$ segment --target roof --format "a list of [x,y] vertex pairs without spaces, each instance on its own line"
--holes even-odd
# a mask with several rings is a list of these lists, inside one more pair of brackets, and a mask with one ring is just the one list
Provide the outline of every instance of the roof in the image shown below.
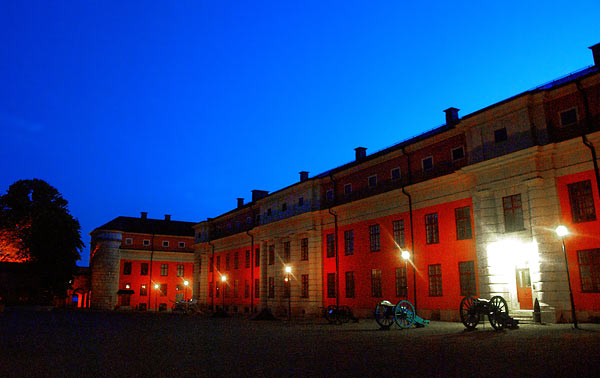
[[185,236],[194,237],[194,229],[192,228],[195,222],[190,222],[144,218],[120,216],[116,218],[92,231],[92,233],[98,230],[106,230],[127,232],[136,233],[154,234],[180,236]]

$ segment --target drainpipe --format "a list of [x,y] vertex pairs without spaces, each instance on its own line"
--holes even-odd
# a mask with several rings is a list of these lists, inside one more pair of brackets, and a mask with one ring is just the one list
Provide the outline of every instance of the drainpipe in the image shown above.
[[334,218],[334,248],[336,268],[336,308],[340,309],[339,308],[339,283],[340,279],[339,272],[339,265],[338,242],[338,221],[337,214],[331,210],[335,203],[336,198],[335,194],[336,188],[336,181],[333,177],[333,173],[329,175],[331,181],[333,184],[333,199],[332,203],[329,207],[328,211]]
[[596,180],[598,190],[600,190],[600,174],[598,165],[597,160],[597,156],[596,151],[594,146],[587,137],[586,132],[591,131],[591,119],[589,110],[589,106],[587,94],[582,90],[580,80],[576,81],[576,86],[578,90],[582,96],[584,104],[584,109],[585,115],[584,124],[585,128],[582,134],[582,141],[585,146],[590,150],[592,158]]
[[247,230],[246,233],[251,239],[251,246],[250,244],[251,252],[250,260],[251,278],[250,286],[251,310],[251,314],[255,313],[254,312],[254,235],[250,233],[250,230]]
[[[409,205],[409,213],[410,223],[411,239],[412,257],[413,269],[413,273],[414,303],[415,313],[417,313],[417,299],[416,276],[416,255],[414,245],[414,232],[413,221],[412,200],[412,196],[406,192],[404,183],[401,189],[403,194],[408,197]],[[411,183],[411,176],[410,155],[406,153],[404,145],[401,149],[404,155],[407,156],[408,169],[407,170],[407,177],[408,185],[412,184]]]
[[210,247],[211,245],[212,251],[212,261],[211,265],[212,271],[212,284],[211,291],[212,289],[211,303],[212,311],[215,312],[215,303],[214,301],[216,294],[215,271],[215,263],[214,259],[215,251],[215,247],[209,239],[208,243]]

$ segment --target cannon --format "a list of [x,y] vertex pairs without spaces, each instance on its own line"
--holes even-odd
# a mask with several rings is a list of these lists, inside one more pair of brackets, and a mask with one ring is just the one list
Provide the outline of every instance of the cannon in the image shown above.
[[387,300],[385,300],[378,303],[375,309],[375,319],[382,329],[389,329],[394,322],[401,328],[410,328],[413,324],[417,327],[423,327],[429,324],[429,320],[425,320],[417,315],[412,303],[406,300],[402,300],[395,305]]
[[354,322],[358,322],[358,320],[353,314],[352,310],[347,306],[341,306],[331,305],[326,308],[324,313],[325,317],[330,324],[341,324],[349,322],[349,320],[353,320]]
[[491,325],[496,330],[501,330],[506,327],[510,328],[514,328],[518,327],[518,321],[509,316],[508,307],[507,303],[503,297],[499,296],[494,296],[489,300],[467,296],[462,299],[460,303],[460,318],[465,327],[470,330],[475,329],[477,325],[486,314]]

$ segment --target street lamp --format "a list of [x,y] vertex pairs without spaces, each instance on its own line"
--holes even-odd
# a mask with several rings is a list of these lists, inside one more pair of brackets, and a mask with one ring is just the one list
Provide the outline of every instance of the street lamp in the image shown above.
[[408,274],[407,263],[410,258],[410,252],[404,250],[402,251],[401,252],[401,256],[402,258],[405,262],[405,271],[406,287],[405,285],[406,291],[406,295],[408,299]]
[[225,301],[225,287],[227,279],[227,277],[226,275],[222,275],[221,277],[222,285],[222,289],[223,289],[221,294],[222,298],[222,310],[225,311],[224,303]]
[[160,287],[160,285],[159,284],[155,284],[154,287],[156,291],[155,292],[155,311],[158,311],[158,290]]
[[569,230],[563,225],[559,225],[555,231],[557,235],[561,238],[563,251],[565,262],[567,276],[569,292],[571,308],[572,316],[573,320],[574,328],[578,329],[578,322],[577,322],[575,306],[572,291],[570,276],[567,256],[565,242],[564,237],[569,235]]
[[188,280],[184,280],[184,287],[185,285],[184,292],[184,301],[187,301],[187,288],[189,284],[189,281]]
[[291,266],[286,266],[285,269],[287,276],[285,280],[287,284],[288,307],[288,320],[291,320],[291,284],[290,277],[292,270]]

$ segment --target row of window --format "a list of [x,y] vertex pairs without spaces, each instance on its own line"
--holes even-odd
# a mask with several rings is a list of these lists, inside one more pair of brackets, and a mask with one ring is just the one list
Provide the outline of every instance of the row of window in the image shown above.
[[[133,238],[126,238],[125,241],[125,245],[129,246],[133,245]],[[149,239],[143,239],[142,243],[144,247],[145,246],[150,246],[151,244],[151,240]],[[167,240],[163,240],[162,242],[162,246],[165,247],[169,247],[171,242]],[[187,243],[183,241],[179,241],[178,243],[178,247],[181,248],[185,248]]]
[[[303,207],[304,205],[304,199],[301,195],[298,199],[297,206],[299,207]],[[281,212],[286,212],[288,209],[288,205],[286,202],[281,205]],[[269,207],[266,211],[266,216],[272,216],[272,209],[270,208]]]
[[[476,285],[474,265],[474,261],[467,261],[465,262],[459,262],[460,292],[460,296],[476,295]],[[429,296],[434,297],[443,296],[442,285],[442,277],[441,264],[433,264],[428,266],[429,290]],[[408,292],[407,287],[407,274],[406,267],[398,267],[395,271],[395,293],[396,297],[407,297]],[[380,269],[371,269],[371,297],[383,297],[381,271]],[[345,298],[355,298],[355,271],[345,271]],[[336,273],[327,273],[327,298],[336,298]]]
[[[160,297],[167,296],[167,284],[159,284],[158,292],[159,292]],[[140,287],[139,292],[139,296],[148,296],[148,285],[146,284],[141,284]],[[178,284],[176,286],[176,291],[179,292],[184,290],[184,285]],[[126,282],[125,287],[125,288],[129,289],[131,288],[131,284]],[[181,297],[183,300],[183,293],[181,293]],[[176,296],[177,298],[179,293],[178,292]]]
[[[123,275],[132,275],[132,262],[124,262],[123,269]],[[149,267],[149,263],[140,263],[140,275],[144,276],[148,275]],[[184,277],[185,268],[183,264],[177,264],[177,277]],[[168,268],[169,264],[161,264],[160,273],[161,276],[168,276]]]
[[[216,285],[209,281],[209,297],[213,297],[213,285],[215,288],[215,296],[219,298],[221,289],[223,287],[223,294],[225,298],[230,297],[230,285],[227,283],[220,284],[217,280]],[[309,298],[309,278],[308,274],[303,274],[301,277],[301,289],[300,298]],[[275,277],[268,277],[268,281],[267,294],[268,298],[275,298]],[[290,298],[290,282],[287,278],[283,278],[283,298]],[[260,298],[260,279],[254,279],[254,298]],[[249,298],[251,290],[249,280],[244,280],[244,298]],[[233,280],[233,298],[238,298],[239,294],[238,290],[239,284],[239,280]]]

